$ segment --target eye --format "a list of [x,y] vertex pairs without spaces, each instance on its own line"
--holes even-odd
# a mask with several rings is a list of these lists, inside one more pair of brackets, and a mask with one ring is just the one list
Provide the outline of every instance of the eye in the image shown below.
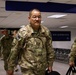
[[31,17],[34,18],[36,18],[36,16]]
[[41,18],[41,16],[32,16],[32,18]]

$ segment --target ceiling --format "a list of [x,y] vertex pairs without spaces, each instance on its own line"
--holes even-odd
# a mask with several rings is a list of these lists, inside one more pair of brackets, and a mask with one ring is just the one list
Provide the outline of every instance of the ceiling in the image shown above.
[[[29,23],[28,18],[28,11],[6,11],[5,8],[5,0],[0,0],[0,28],[19,28],[23,25],[27,25]],[[52,29],[52,28],[56,29],[61,27],[62,26],[66,26],[67,24],[68,28],[67,26],[68,29],[72,28],[76,28],[76,13],[66,13],[60,12],[62,13],[58,12],[42,12],[42,21],[44,21],[42,24],[46,26],[47,26],[47,27]],[[76,4],[76,0],[39,0],[41,1],[37,0],[12,0],[15,1],[19,1],[34,2],[44,2],[42,3],[51,2],[63,3],[70,4],[74,4],[75,5]],[[61,15],[65,14],[68,15],[60,18],[47,18],[47,16],[56,15],[58,14],[63,14]]]

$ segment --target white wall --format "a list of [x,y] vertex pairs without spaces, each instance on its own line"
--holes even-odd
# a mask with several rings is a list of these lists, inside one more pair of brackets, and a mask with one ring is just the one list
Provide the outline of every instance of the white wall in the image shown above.
[[53,41],[53,43],[52,43],[54,48],[60,48],[71,49],[71,46],[76,36],[76,29],[50,29],[50,31],[71,31],[71,41]]

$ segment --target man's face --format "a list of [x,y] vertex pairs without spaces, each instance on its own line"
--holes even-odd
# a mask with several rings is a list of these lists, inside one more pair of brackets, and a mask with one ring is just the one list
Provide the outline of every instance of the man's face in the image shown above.
[[33,26],[31,27],[35,27],[36,28],[40,26],[41,22],[41,13],[38,11],[34,10],[33,12],[32,10],[31,16],[29,18],[30,24]]

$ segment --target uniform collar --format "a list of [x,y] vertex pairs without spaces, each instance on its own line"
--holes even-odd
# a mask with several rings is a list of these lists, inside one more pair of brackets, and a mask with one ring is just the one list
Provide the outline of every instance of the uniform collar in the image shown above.
[[[44,33],[45,31],[44,26],[40,25],[39,31],[40,33]],[[30,26],[32,25],[27,25],[28,28],[31,33],[34,33],[34,31],[32,27]]]

